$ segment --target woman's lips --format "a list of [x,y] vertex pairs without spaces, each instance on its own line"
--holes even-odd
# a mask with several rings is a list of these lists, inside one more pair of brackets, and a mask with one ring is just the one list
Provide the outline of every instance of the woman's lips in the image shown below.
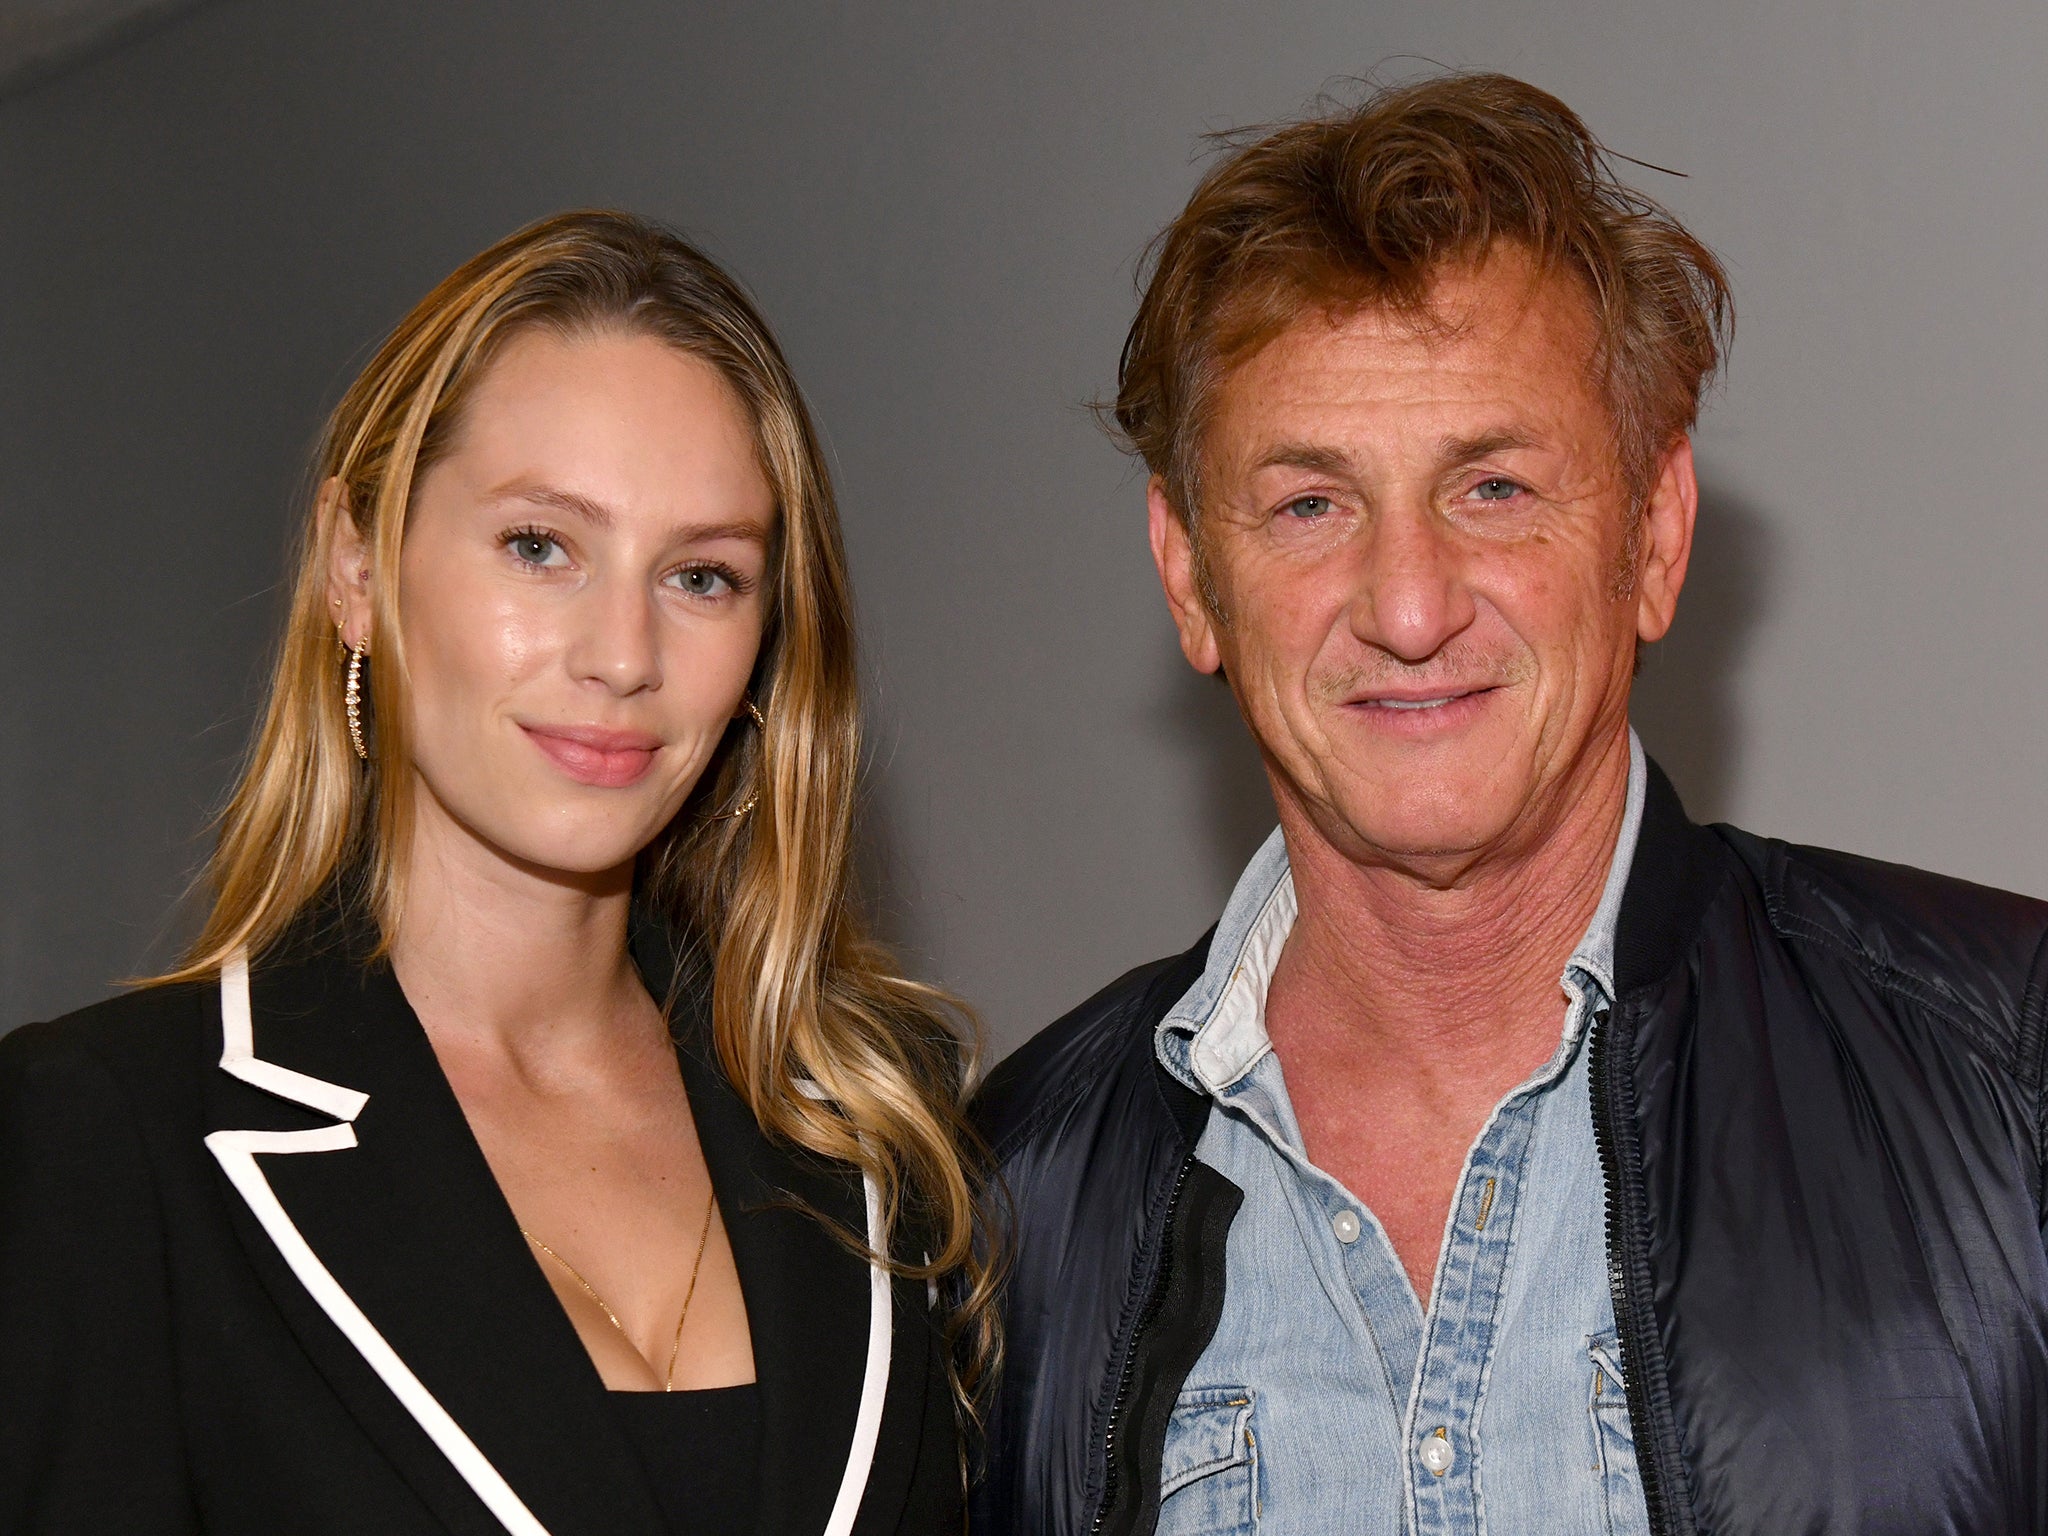
[[581,783],[595,787],[618,788],[634,784],[647,773],[661,744],[660,739],[644,733],[597,728],[521,725],[528,736],[565,774]]

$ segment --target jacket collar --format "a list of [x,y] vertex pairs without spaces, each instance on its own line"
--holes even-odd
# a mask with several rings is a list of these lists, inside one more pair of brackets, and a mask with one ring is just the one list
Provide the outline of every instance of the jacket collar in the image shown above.
[[[1163,1067],[1191,1090],[1220,1097],[1232,1093],[1273,1048],[1265,1017],[1270,984],[1299,914],[1288,849],[1281,830],[1271,834],[1242,875],[1217,926],[1202,975],[1156,1026],[1156,1049]],[[1576,997],[1591,989],[1597,1005],[1615,997],[1614,955],[1617,924],[1640,835],[1648,791],[1648,760],[1636,733],[1630,729],[1623,810],[1599,901],[1585,932],[1562,968],[1559,985]],[[1569,1010],[1555,1068],[1560,1071],[1577,1045],[1580,1011]]]
[[[1618,999],[1663,979],[1684,957],[1712,900],[1730,871],[1732,857],[1719,836],[1689,820],[1673,784],[1655,760],[1646,756],[1641,820],[1613,937],[1613,996]],[[1156,1032],[1212,1004],[1222,984],[1217,978],[1219,938],[1226,947],[1242,935],[1224,935],[1219,924],[1152,978],[1132,1013],[1150,1027],[1134,1032],[1129,1049],[1147,1061],[1182,1138],[1191,1148],[1206,1121],[1210,1098],[1192,1089],[1157,1059]],[[1277,832],[1256,858],[1247,880],[1276,855]],[[1273,884],[1279,880],[1284,863],[1270,872]]]
[[[224,1068],[209,1085],[210,1146],[248,1208],[238,1227],[276,1301],[336,1391],[424,1499],[457,1531],[656,1533],[664,1528],[634,1451],[616,1426],[603,1384],[527,1247],[411,1007],[360,927],[330,919],[303,925],[250,977],[247,1049],[237,1061],[231,985],[224,987]],[[857,1434],[873,1336],[870,1268],[801,1207],[859,1234],[867,1229],[862,1181],[851,1171],[770,1143],[704,1048],[702,979],[685,972],[673,998],[681,1068],[747,1300],[762,1402],[761,1529],[824,1531],[840,1481],[816,1466],[823,1447],[835,1466]],[[671,992],[672,955],[636,944],[655,997]]]
[[1614,948],[1615,998],[1662,980],[1679,964],[1690,947],[1705,912],[1731,871],[1732,857],[1721,839],[1688,819],[1677,794],[1664,772],[1651,760],[1641,831],[1622,901]]

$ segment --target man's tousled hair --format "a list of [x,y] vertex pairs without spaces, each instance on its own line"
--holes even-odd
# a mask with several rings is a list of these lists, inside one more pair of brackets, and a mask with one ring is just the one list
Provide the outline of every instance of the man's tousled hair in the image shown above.
[[1146,253],[1140,306],[1124,345],[1112,413],[1120,436],[1162,482],[1177,515],[1192,528],[1201,497],[1202,439],[1217,386],[1235,365],[1307,313],[1379,306],[1427,322],[1433,282],[1448,267],[1480,261],[1501,244],[1524,248],[1543,271],[1572,273],[1588,293],[1597,340],[1594,368],[1613,414],[1618,461],[1636,501],[1646,494],[1657,459],[1691,425],[1732,330],[1733,306],[1725,273],[1713,253],[1662,207],[1616,178],[1607,151],[1568,105],[1534,86],[1500,74],[1452,74],[1374,90],[1361,104],[1284,125],[1218,136],[1229,149]]

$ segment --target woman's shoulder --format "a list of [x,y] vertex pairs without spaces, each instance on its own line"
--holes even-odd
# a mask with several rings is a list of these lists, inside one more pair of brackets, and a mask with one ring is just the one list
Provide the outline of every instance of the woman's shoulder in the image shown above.
[[177,983],[136,988],[54,1019],[25,1024],[0,1036],[0,1104],[12,1113],[34,1106],[61,1108],[81,1117],[104,1112],[111,1096],[123,1100],[134,1109],[186,1100],[198,1089],[203,1073],[220,1055],[218,992],[212,983]]
[[[166,1221],[189,1221],[194,1188],[213,1201],[211,1158],[204,1153],[205,1060],[220,1056],[217,1006],[209,1041],[203,987],[153,987],[139,989],[53,1020],[23,1025],[0,1039],[0,1293],[40,1299],[21,1310],[59,1317],[90,1313],[96,1335],[133,1340],[133,1330],[163,1302],[161,1253]],[[0,1354],[23,1341],[19,1332],[0,1340]]]

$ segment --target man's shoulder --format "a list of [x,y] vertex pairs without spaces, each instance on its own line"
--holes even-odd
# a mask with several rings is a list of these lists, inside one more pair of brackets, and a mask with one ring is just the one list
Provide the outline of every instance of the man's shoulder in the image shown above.
[[1153,1032],[1160,1019],[1201,976],[1211,936],[1206,933],[1190,950],[1134,968],[1052,1023],[999,1062],[976,1093],[970,1113],[999,1163],[1078,1100],[1154,1071]]
[[1894,991],[1914,997],[2005,1046],[2043,1004],[2043,983],[2048,980],[2048,902],[1927,870],[1831,849],[1792,844],[1724,827],[1718,830],[1755,877],[1773,930],[1786,940],[1830,951]]

